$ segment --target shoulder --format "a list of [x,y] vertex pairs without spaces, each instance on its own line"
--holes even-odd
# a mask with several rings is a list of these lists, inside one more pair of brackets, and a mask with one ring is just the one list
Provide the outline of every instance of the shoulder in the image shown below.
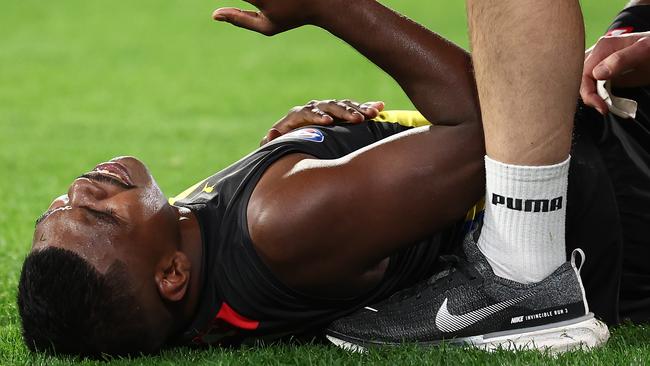
[[284,236],[285,225],[290,225],[291,221],[287,211],[295,212],[306,203],[300,197],[299,184],[296,180],[293,172],[298,164],[308,159],[313,159],[313,156],[302,153],[293,153],[280,158],[267,168],[255,186],[248,202],[246,214],[249,233],[255,247],[265,259],[278,260],[289,253],[285,251],[275,251],[271,243],[275,242],[279,237]]
[[[308,261],[308,257],[314,256],[320,242],[328,236],[326,228],[330,221],[326,218],[341,216],[332,210],[339,206],[331,203],[340,201],[340,184],[326,174],[327,169],[337,171],[336,160],[320,160],[306,154],[290,154],[278,160],[267,169],[257,184],[249,201],[247,209],[247,228],[254,248],[266,265],[280,278],[289,282],[296,280],[295,276]],[[327,168],[328,164],[332,165],[332,169]]]

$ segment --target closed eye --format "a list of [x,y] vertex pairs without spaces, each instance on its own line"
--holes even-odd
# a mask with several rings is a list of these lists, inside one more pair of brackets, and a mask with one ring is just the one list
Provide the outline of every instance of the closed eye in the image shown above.
[[85,209],[92,215],[98,219],[98,220],[109,223],[109,224],[118,225],[122,223],[122,220],[118,219],[115,215],[114,210],[110,209],[105,210],[101,211],[92,209],[87,207],[82,207]]
[[[90,213],[93,216],[99,220],[110,224],[117,225],[124,223],[124,221],[118,218],[115,214],[114,210],[110,209],[105,210],[101,211],[92,209],[88,207],[81,207]],[[58,208],[56,209],[51,209],[45,212],[40,216],[36,219],[35,226],[37,226],[44,220],[54,212],[62,208]]]

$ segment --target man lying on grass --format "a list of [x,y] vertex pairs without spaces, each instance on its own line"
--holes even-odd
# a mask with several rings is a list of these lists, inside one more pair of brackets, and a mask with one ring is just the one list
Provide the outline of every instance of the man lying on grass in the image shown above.
[[[423,118],[388,113],[373,121],[382,104],[359,105],[351,102],[313,102],[290,113],[268,136],[271,141],[231,166],[202,181],[168,203],[144,165],[132,157],[122,157],[99,165],[73,182],[66,195],[55,200],[36,225],[32,251],[22,267],[18,301],[25,342],[31,350],[52,350],[62,353],[88,355],[154,352],[164,346],[183,344],[231,344],[274,339],[323,329],[331,321],[435,275],[438,256],[459,247],[465,234],[477,224],[477,204],[483,192],[483,140],[469,58],[465,52],[427,30],[370,0],[346,4],[347,17],[339,17],[333,0],[314,1],[267,1],[263,15],[249,18],[265,28],[255,28],[269,35],[307,23],[316,24],[345,40],[396,79],[425,118],[435,124],[426,126]],[[590,219],[617,215],[616,211],[599,212],[611,201],[594,202],[608,185],[602,184],[603,166],[589,163],[598,154],[588,133],[576,140],[572,171],[575,180],[569,216],[571,243],[585,244],[588,255],[597,258],[598,267],[585,265],[586,286],[600,316],[616,322],[619,246],[595,245],[593,239],[608,233],[600,227],[587,227]],[[557,305],[572,309],[547,324],[585,318],[587,311],[577,272],[568,263],[561,274],[573,284]],[[482,320],[483,332],[509,331],[513,338],[526,332],[501,313]],[[217,13],[215,17],[235,23],[232,9]],[[465,330],[445,335],[444,339],[474,337]],[[517,310],[522,315],[542,310],[531,303]],[[603,342],[603,334],[589,334],[592,346]],[[273,139],[287,130],[306,124],[319,125],[300,129]],[[596,114],[579,115],[594,127]],[[452,269],[433,278],[446,279]],[[437,333],[425,342],[440,341]],[[332,123],[341,120],[358,123]]]

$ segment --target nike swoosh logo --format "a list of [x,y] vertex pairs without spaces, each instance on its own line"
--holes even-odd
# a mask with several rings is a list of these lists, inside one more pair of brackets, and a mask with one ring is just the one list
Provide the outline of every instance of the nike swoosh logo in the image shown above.
[[456,332],[472,325],[490,316],[518,303],[533,295],[531,293],[523,296],[498,303],[460,315],[454,315],[449,312],[447,304],[448,304],[448,298],[445,299],[437,313],[435,321],[437,328],[441,331],[447,333]]

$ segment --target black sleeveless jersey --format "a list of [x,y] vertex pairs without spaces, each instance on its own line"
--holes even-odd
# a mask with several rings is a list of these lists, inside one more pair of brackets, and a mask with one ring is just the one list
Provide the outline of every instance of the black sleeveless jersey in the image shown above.
[[433,274],[434,263],[442,246],[457,238],[462,223],[394,255],[380,284],[373,290],[354,298],[336,300],[303,294],[289,288],[279,281],[257,255],[248,231],[246,214],[248,201],[259,179],[268,167],[282,157],[292,153],[305,153],[320,159],[335,159],[385,138],[416,126],[428,124],[418,113],[402,113],[388,112],[381,116],[401,120],[402,124],[377,120],[354,125],[315,126],[299,129],[270,142],[222,171],[198,183],[177,197],[170,200],[173,204],[191,209],[197,216],[201,228],[203,244],[203,273],[204,283],[197,312],[191,324],[181,336],[180,343],[228,345],[301,334],[316,330],[337,318],[366,304],[372,303]]

